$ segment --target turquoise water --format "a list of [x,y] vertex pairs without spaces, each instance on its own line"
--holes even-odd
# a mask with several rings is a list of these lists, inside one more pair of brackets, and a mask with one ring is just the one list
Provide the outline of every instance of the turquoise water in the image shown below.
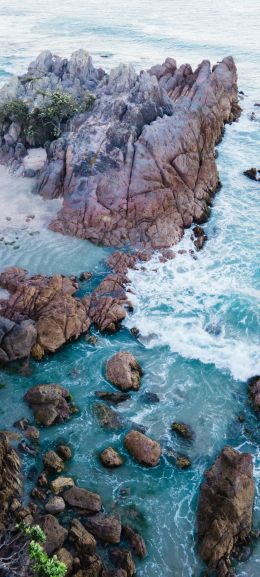
[[[188,61],[195,65],[205,57],[215,62],[231,52],[236,59],[239,75],[239,86],[247,95],[242,102],[244,112],[239,122],[226,129],[225,137],[218,149],[218,167],[223,187],[215,199],[211,217],[206,227],[209,240],[195,262],[187,253],[161,265],[156,257],[142,270],[132,271],[134,310],[119,333],[111,337],[99,335],[96,348],[92,347],[82,338],[40,364],[32,364],[32,375],[22,376],[11,371],[1,371],[0,380],[6,385],[1,391],[0,425],[3,429],[29,412],[22,399],[24,393],[32,384],[56,382],[69,387],[81,412],[67,423],[41,432],[41,449],[53,446],[58,438],[63,438],[75,448],[75,457],[66,470],[82,484],[100,492],[107,510],[119,510],[142,531],[148,543],[149,557],[138,565],[138,577],[199,577],[203,568],[196,554],[195,517],[198,489],[204,472],[226,442],[253,455],[256,486],[254,525],[260,527],[260,436],[259,425],[248,402],[246,380],[259,371],[259,184],[247,180],[241,172],[259,162],[259,133],[260,111],[252,105],[260,100],[259,71],[259,38],[260,15],[259,2],[238,0],[234,5],[224,0],[220,3],[175,0],[118,2],[113,0],[108,3],[78,0],[73,9],[70,1],[56,2],[46,0],[42,7],[33,0],[24,1],[12,0],[6,5],[0,1],[0,78],[22,71],[41,49],[49,48],[65,55],[80,47],[89,49],[96,63],[108,69],[122,61],[133,61],[138,68],[149,66],[169,56],[176,57],[179,63]],[[0,237],[0,269],[13,264],[25,267],[31,272],[78,274],[82,270],[92,270],[99,281],[106,272],[105,260],[110,251],[76,239],[66,238],[48,231],[46,227],[59,206],[59,201],[46,202],[32,195],[30,181],[14,179],[0,168]],[[122,439],[124,432],[117,433],[101,430],[92,412],[95,389],[112,389],[104,376],[104,363],[115,352],[122,349],[133,351],[145,370],[141,390],[118,409],[123,418],[145,425],[148,433],[163,444],[189,455],[192,461],[191,469],[179,472],[164,456],[159,467],[154,470],[143,469],[126,456],[126,464],[114,473],[100,467],[97,453],[110,443],[124,453]],[[192,426],[196,435],[193,445],[186,446],[171,435],[169,428],[173,419],[184,420]],[[239,577],[259,577],[259,544],[253,556],[236,570]],[[158,405],[146,405],[142,396],[144,389],[158,393],[161,399]],[[137,342],[128,331],[133,326],[138,326],[142,336]],[[190,231],[187,231],[180,248],[190,249]],[[34,462],[29,456],[25,461],[25,475]],[[130,488],[130,493],[122,497],[121,488]],[[239,424],[238,417],[243,412],[246,423]],[[249,120],[253,109],[256,115],[256,121]],[[26,221],[33,214],[36,218]]]

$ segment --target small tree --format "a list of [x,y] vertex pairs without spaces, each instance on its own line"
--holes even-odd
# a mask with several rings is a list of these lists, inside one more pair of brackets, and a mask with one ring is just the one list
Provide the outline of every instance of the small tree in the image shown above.
[[8,531],[3,535],[0,544],[0,571],[4,576],[9,577],[11,573],[15,577],[21,577],[27,575],[27,571],[30,566],[33,577],[64,577],[67,569],[65,564],[59,561],[56,555],[49,557],[45,552],[41,544],[45,542],[46,537],[41,528],[37,525],[28,525],[24,523],[19,523],[15,528]]

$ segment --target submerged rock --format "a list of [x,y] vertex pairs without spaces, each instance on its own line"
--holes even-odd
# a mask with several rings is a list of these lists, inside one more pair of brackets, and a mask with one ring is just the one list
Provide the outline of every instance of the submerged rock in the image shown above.
[[100,455],[100,458],[101,462],[105,467],[112,468],[118,467],[122,465],[124,461],[123,462],[123,458],[119,455],[117,451],[111,447],[107,447],[109,448],[104,449]]
[[141,376],[143,372],[139,364],[135,358],[131,353],[127,352],[119,352],[114,355],[107,363],[106,370],[106,374],[107,378],[110,382],[124,391],[133,390],[138,390],[140,387]]
[[176,432],[179,435],[185,439],[190,440],[192,440],[194,437],[194,433],[191,427],[188,425],[182,422],[173,422],[171,426],[172,431]]
[[64,388],[56,384],[48,384],[44,385],[38,385],[32,388],[25,394],[24,399],[30,406],[33,412],[35,418],[38,423],[47,426],[49,426],[57,422],[62,422],[70,417],[75,411],[75,407],[72,403],[70,393]]
[[260,170],[259,170],[255,168],[251,168],[247,170],[242,173],[250,179],[256,181],[260,181]]
[[93,411],[99,422],[101,426],[113,430],[121,430],[124,426],[121,418],[114,410],[102,403],[95,403]]
[[199,552],[204,562],[221,577],[230,575],[229,570],[228,559],[237,543],[243,543],[250,534],[252,526],[252,517],[254,494],[253,467],[251,454],[241,453],[226,445],[210,469],[205,474],[205,482],[201,485],[200,492],[197,517]]
[[140,463],[144,465],[152,467],[158,465],[160,459],[161,453],[161,448],[159,444],[148,437],[142,433],[138,431],[133,430],[128,433],[125,438],[124,443],[127,449],[134,458]]
[[142,536],[136,531],[131,527],[128,525],[123,525],[122,528],[122,537],[129,543],[133,550],[136,555],[144,559],[147,555],[147,550],[145,542]]
[[130,399],[130,394],[123,392],[124,393],[117,392],[119,393],[115,393],[104,391],[97,391],[96,390],[95,395],[102,400],[108,401],[114,404],[118,404]]

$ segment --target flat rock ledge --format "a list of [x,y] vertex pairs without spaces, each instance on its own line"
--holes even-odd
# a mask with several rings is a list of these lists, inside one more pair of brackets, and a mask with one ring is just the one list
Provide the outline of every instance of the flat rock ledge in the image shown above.
[[199,554],[210,570],[216,571],[218,577],[231,577],[230,566],[230,557],[235,547],[245,543],[250,534],[252,526],[252,517],[254,494],[253,467],[251,454],[245,453],[240,453],[229,446],[225,446],[213,465],[205,474],[205,481],[201,486],[198,506],[197,521],[199,548]]
[[[42,104],[43,87],[48,90],[57,90],[71,94],[81,102],[86,89],[93,94],[93,103],[84,114],[78,114],[67,123],[58,139],[53,141],[47,151],[47,159],[37,177],[36,191],[47,198],[64,197],[63,207],[50,227],[54,230],[107,246],[128,246],[157,249],[171,246],[179,241],[186,227],[206,220],[213,195],[219,184],[214,148],[222,136],[225,123],[235,121],[239,115],[236,65],[230,55],[211,68],[209,60],[203,60],[195,71],[188,63],[178,67],[174,58],[167,58],[163,64],[137,74],[132,66],[121,64],[108,74],[95,68],[89,55],[81,50],[73,54],[69,61],[45,51],[29,66],[28,73],[9,82],[0,90],[0,102],[16,99],[38,106]],[[20,165],[27,153],[28,144],[22,140],[21,127],[13,122],[2,126],[0,149],[0,162]]]

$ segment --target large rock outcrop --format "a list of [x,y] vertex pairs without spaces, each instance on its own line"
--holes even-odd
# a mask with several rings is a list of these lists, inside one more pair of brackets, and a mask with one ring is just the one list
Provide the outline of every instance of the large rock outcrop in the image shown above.
[[167,247],[179,241],[185,228],[194,222],[201,223],[207,218],[209,205],[219,183],[214,151],[215,145],[221,137],[225,123],[237,118],[240,111],[237,100],[237,73],[232,57],[228,57],[212,68],[207,60],[203,61],[194,72],[188,63],[177,68],[175,60],[168,58],[162,66],[156,66],[137,75],[132,66],[121,65],[102,79],[97,88],[95,103],[82,124],[57,141],[49,153],[48,160],[39,176],[37,191],[47,197],[64,196],[63,207],[51,228],[63,233],[89,239],[93,242],[108,245],[120,246],[127,245],[157,248]]
[[253,467],[251,454],[241,453],[226,445],[210,469],[205,474],[205,482],[201,485],[198,508],[198,526],[199,554],[211,570],[216,570],[220,577],[229,577],[229,558],[236,544],[243,543],[250,533],[252,525],[252,515],[254,495]]
[[37,342],[33,350],[35,356],[40,359],[46,352],[54,352],[61,347],[64,343],[75,339],[88,330],[90,323],[84,304],[73,295],[79,288],[74,278],[57,275],[50,277],[40,275],[28,277],[26,271],[20,268],[10,267],[0,274],[0,286],[10,292],[10,299],[0,300],[0,315],[16,323],[20,323],[29,319],[35,322],[37,334]]

